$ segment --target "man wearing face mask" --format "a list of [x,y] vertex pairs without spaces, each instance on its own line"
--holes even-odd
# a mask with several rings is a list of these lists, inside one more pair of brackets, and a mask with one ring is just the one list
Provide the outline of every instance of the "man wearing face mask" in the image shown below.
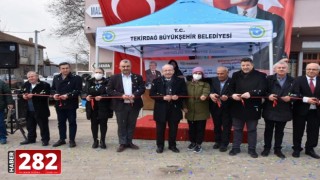
[[188,121],[189,127],[189,139],[191,143],[188,147],[188,150],[192,150],[197,153],[203,152],[201,145],[203,141],[205,132],[206,122],[210,115],[209,110],[209,102],[207,98],[210,92],[210,85],[207,83],[202,81],[204,75],[204,71],[202,67],[197,67],[192,70],[193,80],[187,82],[187,89],[189,98],[185,99],[184,108],[185,116]]
[[[102,98],[108,96],[106,91],[108,82],[109,82],[109,78],[103,77],[105,71],[101,68],[96,68],[94,71],[94,77],[89,80],[85,89],[85,94],[87,102],[86,103],[86,109],[87,119],[91,121],[91,128],[93,140],[92,148],[96,148],[100,145],[103,150],[107,148],[105,141],[107,130],[107,126],[108,118],[112,118],[114,112],[110,109],[111,99]],[[100,141],[98,141],[98,131],[100,125]]]
[[240,146],[242,142],[243,132],[244,125],[246,124],[248,136],[248,154],[253,158],[257,158],[258,154],[256,153],[257,133],[257,127],[258,121],[261,117],[262,98],[250,98],[256,96],[260,97],[265,96],[267,87],[266,74],[260,72],[254,69],[253,62],[251,58],[242,58],[241,61],[241,70],[233,73],[232,79],[229,86],[229,94],[234,101],[232,102],[230,111],[231,113],[233,123],[234,133],[232,149],[229,153],[229,155],[234,156],[240,153]]
[[182,113],[182,103],[183,99],[179,96],[186,96],[187,92],[186,85],[184,79],[173,76],[174,72],[174,68],[171,64],[167,64],[162,67],[162,77],[153,80],[152,86],[150,92],[150,97],[154,99],[155,101],[153,116],[156,122],[157,146],[156,153],[162,153],[164,149],[164,142],[166,125],[168,122],[169,130],[169,149],[176,153],[180,152],[176,145],[176,138],[178,127],[179,121],[183,118]]

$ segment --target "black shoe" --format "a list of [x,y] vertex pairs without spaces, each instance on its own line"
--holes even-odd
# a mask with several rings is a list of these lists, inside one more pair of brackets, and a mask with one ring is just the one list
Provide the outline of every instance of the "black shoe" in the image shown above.
[[269,149],[265,149],[261,152],[261,156],[266,157],[269,155],[270,151]]
[[105,141],[100,141],[100,148],[105,149],[107,148]]
[[196,143],[192,142],[188,147],[188,150],[191,150],[189,151],[194,150],[195,146],[196,148]]
[[193,152],[197,153],[201,153],[202,152],[202,148],[201,145],[196,145],[196,147],[195,147]]
[[163,147],[158,147],[156,150],[157,153],[163,153]]
[[295,150],[292,154],[293,157],[298,158],[300,157],[300,151]]
[[120,145],[117,149],[116,151],[118,152],[122,152],[127,148],[126,145],[122,144],[120,144]]
[[250,149],[249,148],[248,153],[250,156],[250,157],[254,158],[258,158],[258,155],[255,149]]
[[220,146],[219,151],[222,152],[226,152],[227,150],[227,146]]
[[320,159],[320,156],[317,154],[316,154],[314,150],[309,150],[311,151],[306,151],[305,154],[311,156],[311,157],[316,159]]
[[66,144],[65,140],[58,140],[57,142],[53,144],[53,147],[56,147]]
[[213,145],[213,149],[219,149],[220,147],[220,143],[216,143]]
[[69,143],[69,147],[71,148],[76,147],[76,144],[74,140],[70,140]]
[[170,150],[176,153],[179,153],[180,151],[177,147],[173,146],[174,147],[169,147]]
[[20,145],[32,144],[36,142],[35,140],[27,140],[20,142]]
[[92,148],[98,148],[99,144],[99,141],[98,140],[94,140],[93,145],[92,143]]
[[42,146],[48,146],[49,145],[48,141],[42,141]]
[[283,154],[281,150],[275,150],[274,153],[276,156],[282,159],[285,159],[286,158],[284,154]]
[[230,156],[234,156],[241,152],[240,149],[234,148],[232,148],[229,152],[229,153]]

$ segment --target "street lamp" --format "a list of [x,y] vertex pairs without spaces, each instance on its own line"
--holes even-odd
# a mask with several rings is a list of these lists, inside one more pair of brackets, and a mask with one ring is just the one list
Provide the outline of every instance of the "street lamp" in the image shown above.
[[43,29],[39,31],[37,30],[35,30],[35,72],[38,73],[38,65],[39,59],[38,44],[38,33],[45,31],[45,29]]

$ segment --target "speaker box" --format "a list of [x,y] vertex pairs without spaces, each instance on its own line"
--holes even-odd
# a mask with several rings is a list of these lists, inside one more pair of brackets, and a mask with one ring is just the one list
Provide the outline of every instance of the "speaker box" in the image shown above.
[[19,58],[20,60],[19,51],[19,47],[17,43],[13,42],[7,42],[5,41],[1,42],[0,40],[0,68],[4,69],[5,67],[6,69],[13,68],[18,68],[19,64]]

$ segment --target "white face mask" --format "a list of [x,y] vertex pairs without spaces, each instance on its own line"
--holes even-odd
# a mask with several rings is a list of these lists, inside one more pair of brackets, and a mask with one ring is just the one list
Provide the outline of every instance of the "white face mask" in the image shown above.
[[196,81],[200,80],[202,77],[202,75],[198,74],[193,74],[193,79]]
[[97,73],[96,74],[95,72],[94,77],[96,80],[101,80],[103,76],[103,74]]

